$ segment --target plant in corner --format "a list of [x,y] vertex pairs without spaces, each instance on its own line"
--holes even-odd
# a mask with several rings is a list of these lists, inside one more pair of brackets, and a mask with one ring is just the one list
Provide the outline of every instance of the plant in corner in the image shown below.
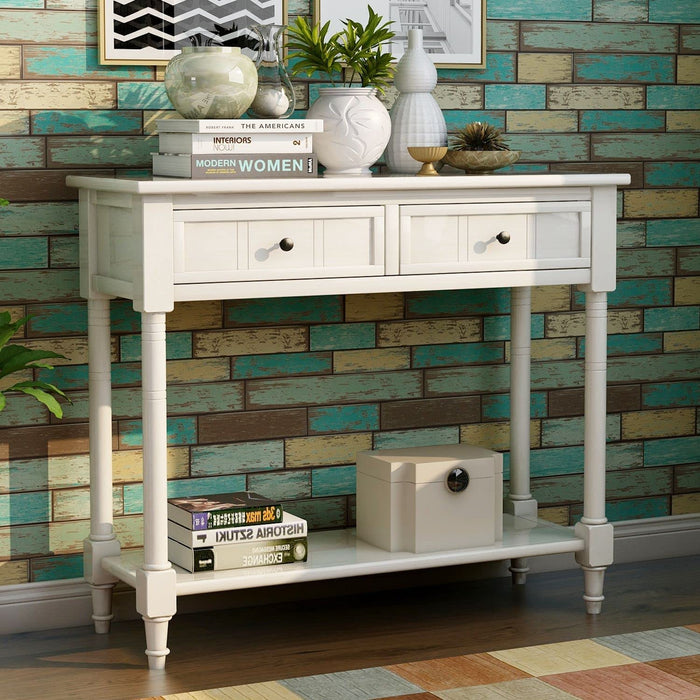
[[324,132],[314,135],[314,150],[320,163],[325,166],[325,176],[349,175],[371,175],[369,167],[379,159],[389,139],[391,127],[388,111],[375,94],[384,91],[393,77],[392,52],[384,48],[394,36],[389,24],[368,5],[368,18],[365,24],[353,19],[344,19],[341,30],[330,35],[330,23],[310,26],[305,17],[298,17],[288,30],[289,59],[297,61],[291,67],[292,74],[321,74],[327,78],[332,87],[319,87],[319,97],[308,110],[307,117],[324,120]]
[[461,129],[450,140],[450,148],[442,160],[450,166],[469,172],[489,172],[512,164],[518,160],[521,152],[510,150],[500,130],[492,125],[485,122],[471,122]]

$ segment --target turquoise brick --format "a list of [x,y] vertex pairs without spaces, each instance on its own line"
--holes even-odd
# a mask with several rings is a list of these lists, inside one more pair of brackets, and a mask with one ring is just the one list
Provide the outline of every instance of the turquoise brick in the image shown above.
[[675,56],[670,55],[636,54],[576,54],[574,61],[574,78],[575,82],[625,83],[630,82],[659,83],[673,83],[675,79]]
[[[87,389],[88,383],[88,370],[87,365],[66,365],[62,366],[57,366],[52,370],[39,370],[37,373],[40,380],[54,383],[59,386],[64,390],[69,391]],[[115,378],[113,374],[113,384]]]
[[700,490],[700,464],[694,464],[682,467],[678,467],[674,470],[674,474],[676,481],[678,490],[684,492]]
[[131,301],[118,299],[111,302],[110,307],[111,331],[114,333],[134,333],[140,331],[141,317],[139,313],[134,310]]
[[0,495],[0,526],[15,526],[24,524],[48,522],[51,515],[50,492],[29,492],[27,493],[18,493],[7,495]]
[[[196,419],[192,417],[169,417],[167,424],[167,445],[187,445],[196,444]],[[142,420],[135,420],[133,421],[124,421],[120,423],[120,441],[123,446],[128,447],[141,447],[143,443]]]
[[[700,104],[700,86],[695,85],[659,86],[651,85],[647,87],[647,109],[654,109],[681,110],[688,110],[697,109],[698,104]],[[691,150],[693,146],[689,146],[687,152]],[[695,152],[697,152],[697,146],[695,146]]]
[[668,0],[649,0],[649,22],[661,23],[696,24],[700,23],[700,7],[697,2],[692,0],[687,2],[668,2]]
[[610,444],[606,445],[606,467],[608,471],[628,470],[643,467],[643,445],[641,441],[637,442],[630,442]]
[[260,325],[284,323],[326,323],[341,322],[343,318],[343,298],[339,296],[311,296],[307,297],[287,297],[282,304],[279,299],[269,298],[245,300],[229,302],[225,308],[226,326],[249,325]]
[[659,382],[681,380],[700,374],[700,353],[691,353],[677,353],[653,356],[636,356],[620,358],[611,358],[608,363],[608,381],[613,383],[626,382]]
[[[606,504],[606,516],[610,522],[616,522],[637,519],[657,517],[662,517],[670,515],[670,502],[667,496],[652,496],[652,497],[629,499],[630,500],[608,500]],[[582,516],[582,508],[577,508],[574,515]]]
[[488,20],[486,24],[487,28],[486,33],[486,43],[489,51],[517,51],[519,47],[519,40],[518,23],[514,21],[500,21]]
[[483,393],[493,393],[507,391],[510,386],[510,371],[507,365],[494,365],[490,366],[426,370],[426,396],[432,397],[444,395],[449,395]]
[[510,295],[507,289],[481,289],[477,290],[454,290],[406,294],[406,308],[407,318],[426,316],[452,316],[472,314],[491,314],[508,312],[510,307]]
[[307,520],[310,530],[346,527],[350,525],[350,521],[346,496],[337,496],[339,497],[311,498],[285,503],[285,509]]
[[333,496],[347,494],[354,494],[356,489],[356,469],[355,465],[350,465],[346,466],[342,466],[319,468],[313,470],[311,474],[311,492],[313,497],[318,497]]
[[625,22],[629,23],[638,22],[648,22],[648,0],[594,0],[594,20],[599,22],[603,21],[614,22]]
[[447,427],[418,429],[408,430],[392,431],[380,433],[376,433],[374,437],[374,448],[379,449],[426,446],[434,445],[455,444],[459,442],[459,426],[449,426]]
[[[621,334],[609,334],[607,340],[608,356],[621,356],[635,354],[658,353],[663,352],[663,337],[661,333],[649,333]],[[578,353],[580,357],[585,356],[585,338],[578,338]]]
[[82,80],[99,79],[122,80],[152,80],[154,76],[153,68],[149,66],[135,66],[101,65],[97,48],[89,46],[74,47],[70,46],[44,46],[37,47],[25,56],[25,75],[35,79],[68,78],[77,78]]
[[[192,332],[180,331],[182,332],[168,332],[166,335],[166,355],[167,359],[185,359],[192,358]],[[141,361],[141,335],[127,335],[120,338],[120,356],[122,361]]]
[[352,323],[348,324],[327,324],[310,327],[310,349],[313,351],[370,348],[375,347],[375,323]]
[[213,476],[223,474],[239,474],[249,472],[281,469],[284,465],[284,445],[282,439],[231,444],[204,446],[196,446],[191,449],[191,475],[196,476]]
[[617,134],[613,135],[597,134],[592,135],[592,155],[594,159],[611,160],[658,160],[682,158],[687,158],[688,153],[700,152],[700,135],[684,133],[680,134],[666,133],[656,134]]
[[44,140],[36,137],[19,136],[21,137],[7,137],[0,140],[0,168],[40,168],[44,166],[45,157],[44,150]]
[[[509,314],[508,315],[492,316],[484,318],[484,341],[506,340],[510,340],[511,323]],[[544,314],[531,314],[531,338],[538,339],[544,337]]]
[[50,259],[50,266],[53,268],[77,268],[79,263],[79,243],[77,237],[64,236],[50,239],[49,243]]
[[83,554],[74,554],[72,555],[61,555],[35,558],[31,560],[31,571],[30,580],[33,582],[42,582],[83,577]]
[[[311,496],[311,475],[309,470],[301,469],[295,469],[281,472],[250,474],[247,479],[247,488],[252,491],[263,494],[269,498],[281,501],[300,498],[307,498]],[[291,508],[289,512],[296,512]]]
[[309,433],[326,433],[343,432],[370,431],[379,429],[379,406],[375,404],[356,404],[352,405],[330,406],[308,409]]
[[612,131],[663,131],[665,127],[665,111],[631,110],[581,110],[580,115],[580,131],[585,132]]
[[85,164],[120,167],[136,166],[151,162],[151,153],[154,149],[153,142],[141,136],[84,136],[62,137],[55,136],[47,138],[49,158],[54,167],[79,167]]
[[85,303],[66,303],[62,304],[45,304],[28,307],[28,312],[32,317],[28,324],[28,333],[32,336],[53,336],[63,334],[70,335],[85,334],[87,330],[87,307]]
[[663,163],[649,163],[645,165],[645,184],[652,187],[656,186],[665,187],[700,187],[700,163],[696,162],[667,162]]
[[588,136],[581,134],[572,134],[513,134],[508,136],[509,147],[513,150],[518,150],[522,152],[521,159],[526,160],[563,162],[568,161],[585,161],[589,159],[589,153]]
[[2,215],[2,227],[3,235],[29,235],[48,234],[55,235],[78,233],[78,210],[76,202],[53,202],[51,203],[12,204],[4,209]]
[[484,89],[484,105],[487,110],[500,109],[515,110],[519,109],[526,110],[535,110],[546,109],[546,87],[542,85],[520,85],[498,84],[496,85],[486,85]]
[[693,219],[667,219],[649,220],[647,224],[646,246],[661,246],[695,246],[700,245],[700,219],[697,218]]
[[574,446],[531,450],[530,457],[531,475],[533,479],[540,477],[583,473],[583,463],[584,457],[583,446]]
[[288,405],[312,405],[335,404],[339,402],[355,403],[359,401],[377,401],[406,398],[419,398],[422,393],[422,374],[417,371],[400,371],[368,374],[356,374],[315,377],[251,380],[248,384],[248,407],[255,408]]
[[44,5],[43,0],[5,0],[0,4],[0,8],[34,9],[43,9]]
[[694,53],[700,51],[700,26],[697,25],[693,26],[686,25],[681,28],[681,44],[680,44],[682,52],[687,53]]
[[657,466],[681,464],[687,464],[697,462],[700,454],[700,436],[692,436],[688,437],[669,438],[645,441],[644,446],[644,460],[645,466]]
[[278,353],[267,355],[256,355],[232,357],[232,378],[237,379],[247,379],[280,376],[303,375],[329,373],[332,369],[332,355],[328,352],[312,352],[308,353]]
[[617,270],[618,279],[638,278],[644,275],[649,277],[662,275],[673,276],[675,272],[675,255],[672,249],[663,250],[659,249],[630,249],[618,251]]
[[442,110],[444,115],[448,132],[451,134],[463,128],[468,124],[475,121],[486,122],[502,130],[505,130],[505,111],[494,110],[490,111],[484,110]]
[[44,268],[48,267],[48,242],[46,238],[0,238],[0,269],[16,270],[21,269]]
[[[482,416],[485,421],[502,421],[510,419],[510,394],[496,394],[482,397]],[[547,394],[544,392],[532,392],[530,396],[530,416],[533,418],[542,418],[547,416]]]
[[67,110],[59,111],[47,110],[34,112],[31,119],[33,133],[50,135],[57,134],[97,133],[106,134],[139,134],[142,128],[142,113],[135,110],[130,111],[104,110]]
[[[578,445],[583,443],[584,429],[584,417],[567,417],[566,418],[548,419],[542,421],[541,434],[541,441],[542,447],[554,447]],[[610,415],[606,417],[606,438],[608,442],[620,440],[621,427],[619,414],[617,415]]]
[[78,270],[50,270],[9,271],[0,274],[0,289],[2,289],[2,299],[4,304],[31,302],[38,302],[64,300],[77,300],[79,285]]
[[646,222],[642,221],[636,221],[632,222],[617,222],[617,244],[618,248],[638,248],[644,246],[646,241]]
[[170,109],[172,106],[167,96],[163,83],[147,82],[119,82],[117,85],[117,105],[119,110],[138,109],[146,109],[150,110],[165,109]]
[[700,381],[680,381],[676,382],[655,383],[643,385],[642,390],[641,404],[643,408],[649,409],[671,407],[694,406],[700,404]]
[[[617,289],[609,294],[609,306],[622,308],[672,305],[672,298],[673,290],[672,279],[662,278],[655,279],[625,279],[618,281]],[[577,303],[581,303],[583,294],[576,291],[575,298]]]
[[700,326],[700,307],[696,306],[684,306],[686,307],[662,308],[648,308],[644,310],[644,326],[646,331],[668,331],[697,330]]
[[418,368],[435,367],[462,364],[469,364],[489,362],[504,362],[504,347],[502,342],[492,342],[490,343],[453,343],[438,345],[430,345],[417,347],[412,350],[412,366]]
[[482,81],[505,83],[514,82],[516,78],[515,71],[515,53],[498,53],[488,52],[486,56],[486,65],[484,69],[442,68],[438,70],[439,82],[473,83]]
[[557,3],[550,0],[488,0],[487,9],[488,19],[539,20],[537,21],[554,20],[585,21],[592,19],[592,0],[571,0]]

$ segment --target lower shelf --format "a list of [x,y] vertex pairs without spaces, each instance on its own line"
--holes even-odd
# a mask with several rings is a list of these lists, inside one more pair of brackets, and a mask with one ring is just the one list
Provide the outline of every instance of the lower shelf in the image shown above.
[[[584,549],[584,541],[575,535],[572,528],[559,526],[545,521],[504,515],[503,540],[492,545],[461,550],[451,550],[425,553],[391,552],[378,548],[356,538],[354,529],[313,532],[309,534],[309,557],[306,563],[228,570],[191,574],[175,566],[177,574],[176,592],[178,596],[202,593],[276,585],[298,582],[456,565],[579,551]],[[132,587],[136,587],[136,572],[143,562],[143,550],[127,550],[119,556],[104,557],[102,567]]]

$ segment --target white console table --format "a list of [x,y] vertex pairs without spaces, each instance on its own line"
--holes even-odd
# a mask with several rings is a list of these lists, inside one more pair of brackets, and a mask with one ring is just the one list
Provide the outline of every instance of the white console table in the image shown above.
[[[136,589],[136,605],[145,622],[149,668],[162,670],[166,659],[168,622],[175,613],[177,596],[251,587],[467,563],[510,559],[515,582],[524,582],[527,556],[573,551],[584,572],[584,597],[589,614],[601,611],[604,569],[613,562],[613,531],[605,516],[606,296],[615,286],[617,185],[629,184],[629,175],[490,175],[480,176],[396,177],[263,180],[135,180],[72,176],[66,181],[80,190],[81,294],[88,299],[89,331],[91,527],[85,543],[85,576],[92,588],[95,629],[102,634],[110,629],[112,588],[120,579]],[[511,482],[504,508],[504,540],[491,546],[426,554],[390,553],[356,540],[352,530],[311,533],[308,563],[252,569],[189,574],[170,565],[167,554],[166,387],[165,317],[178,301],[499,287],[511,287]],[[574,530],[537,520],[537,504],[530,492],[529,444],[530,396],[530,292],[532,285],[579,284],[586,295],[584,513]],[[131,299],[142,323],[144,549],[121,553],[112,518],[112,433],[109,299],[116,297]]]

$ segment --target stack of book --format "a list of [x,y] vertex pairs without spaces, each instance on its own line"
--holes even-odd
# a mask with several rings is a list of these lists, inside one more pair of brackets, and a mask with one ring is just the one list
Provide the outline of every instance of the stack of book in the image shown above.
[[281,504],[250,491],[169,499],[167,508],[168,516],[168,556],[172,563],[190,572],[212,571],[286,564],[306,561],[308,548],[308,526],[304,519],[284,511]]
[[319,119],[168,119],[157,121],[159,152],[152,154],[154,176],[199,179],[230,178],[262,178],[315,177],[317,173],[317,161],[312,148],[313,134],[323,131],[323,121]]

